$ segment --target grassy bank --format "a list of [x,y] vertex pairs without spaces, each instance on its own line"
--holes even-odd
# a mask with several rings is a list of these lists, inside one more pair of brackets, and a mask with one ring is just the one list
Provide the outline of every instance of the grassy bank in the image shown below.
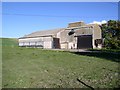
[[[3,71],[3,82],[2,86],[6,88],[13,88],[17,87],[24,88],[61,88],[59,87],[66,88],[90,88],[86,86],[87,85],[91,86],[89,87],[98,88],[114,88],[119,86],[118,73],[118,62],[115,62],[108,59],[91,56],[85,56],[73,53],[66,52],[60,51],[53,51],[36,48],[25,48],[17,47],[16,39],[3,39],[2,55]],[[85,83],[86,85],[84,85],[81,81]],[[108,57],[110,56],[109,54]]]

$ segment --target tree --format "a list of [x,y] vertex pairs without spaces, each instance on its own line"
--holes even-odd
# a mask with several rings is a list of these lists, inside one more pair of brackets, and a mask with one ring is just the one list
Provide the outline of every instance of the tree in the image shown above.
[[105,24],[102,24],[101,28],[102,30],[102,38],[104,38],[104,44],[105,48],[114,49],[120,49],[120,21],[110,20]]

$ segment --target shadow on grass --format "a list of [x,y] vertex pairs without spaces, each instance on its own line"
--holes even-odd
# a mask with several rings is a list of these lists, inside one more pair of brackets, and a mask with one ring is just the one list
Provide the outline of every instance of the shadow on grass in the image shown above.
[[100,51],[98,52],[93,51],[89,52],[70,52],[78,55],[91,56],[105,59],[116,62],[120,62],[120,53],[116,53],[106,52]]

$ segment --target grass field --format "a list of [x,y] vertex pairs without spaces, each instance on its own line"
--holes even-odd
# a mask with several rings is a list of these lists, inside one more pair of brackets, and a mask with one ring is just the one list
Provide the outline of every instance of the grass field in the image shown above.
[[[118,77],[119,72],[118,69],[118,62],[110,60],[109,59],[92,56],[87,56],[74,53],[59,51],[55,51],[47,50],[36,48],[27,48],[17,47],[17,40],[15,39],[5,39],[4,37],[2,44],[2,76],[3,74],[2,81],[2,87],[5,88],[89,88],[88,86],[92,87],[93,88],[115,88],[119,87],[119,82],[120,84]],[[112,57],[112,55],[108,54],[107,57]]]

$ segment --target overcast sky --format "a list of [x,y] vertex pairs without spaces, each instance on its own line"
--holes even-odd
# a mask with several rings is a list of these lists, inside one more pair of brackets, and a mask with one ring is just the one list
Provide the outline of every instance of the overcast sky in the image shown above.
[[73,22],[79,21],[83,21],[88,24],[88,23],[97,22],[103,22],[107,21],[111,19],[113,20],[117,20],[118,18],[118,3],[116,2],[78,2],[74,3],[66,2],[61,2],[57,3],[49,2],[42,3],[42,2],[20,2],[17,3],[13,2],[3,2],[2,5],[2,36],[5,37],[16,37],[16,38],[24,36],[26,34],[32,33],[32,32],[40,30],[45,30],[52,29],[56,28],[67,27],[68,23]]

